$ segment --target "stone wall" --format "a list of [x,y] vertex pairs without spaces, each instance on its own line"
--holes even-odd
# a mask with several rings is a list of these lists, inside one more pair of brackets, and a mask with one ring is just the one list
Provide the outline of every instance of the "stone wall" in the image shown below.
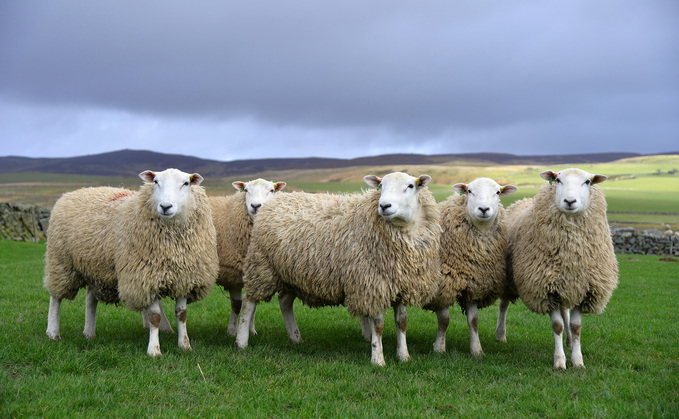
[[51,209],[32,205],[6,203],[0,203],[0,239],[5,239],[21,241],[34,241],[45,240],[45,233]]
[[669,230],[664,231],[658,230],[636,230],[630,227],[617,227],[612,229],[612,234],[615,251],[616,253],[631,254],[645,254],[664,255],[679,256],[679,232],[673,232]]

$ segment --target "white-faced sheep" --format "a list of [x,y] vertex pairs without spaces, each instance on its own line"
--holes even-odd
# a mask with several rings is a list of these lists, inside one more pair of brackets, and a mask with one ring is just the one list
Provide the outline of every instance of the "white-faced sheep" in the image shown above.
[[426,187],[432,178],[426,175],[414,177],[404,173],[392,173],[381,179],[375,176],[365,176],[366,184],[380,189],[352,195],[290,193],[278,195],[258,214],[246,260],[243,279],[245,296],[236,342],[239,348],[247,347],[249,319],[259,301],[269,301],[278,291],[280,305],[290,340],[299,343],[301,338],[291,307],[296,296],[312,307],[344,305],[350,314],[369,318],[372,351],[371,362],[381,366],[385,365],[382,347],[383,313],[393,305],[397,329],[397,357],[404,361],[409,359],[405,338],[406,318],[405,306],[420,306],[431,299],[438,286],[440,275],[439,255],[440,229],[438,222],[439,213],[434,198]]
[[438,331],[434,346],[435,352],[445,352],[445,339],[450,315],[449,308],[457,301],[466,315],[470,334],[470,349],[473,356],[483,353],[478,333],[478,310],[493,304],[499,297],[506,281],[505,257],[506,237],[503,206],[500,202],[500,196],[512,194],[518,189],[512,185],[501,186],[490,178],[479,178],[466,185],[461,183],[455,184],[453,188],[457,193],[440,203],[441,245],[440,257],[441,261],[442,280],[435,298],[424,307],[436,312],[438,323]]
[[95,337],[96,302],[115,303],[122,300],[130,310],[144,311],[150,324],[150,335],[147,353],[152,356],[161,355],[157,331],[161,325],[161,299],[166,296],[176,299],[176,317],[178,321],[178,343],[181,348],[191,349],[186,329],[186,304],[203,298],[209,293],[217,277],[218,265],[216,235],[206,194],[200,184],[204,178],[197,174],[188,174],[175,169],[160,172],[144,171],[138,176],[146,182],[137,193],[126,189],[104,187],[80,189],[63,195],[56,203],[52,211],[48,233],[44,285],[50,294],[47,335],[54,340],[60,339],[59,322],[59,311],[62,298],[74,299],[80,288],[87,287],[85,337]]
[[[508,247],[508,272],[510,283],[514,284],[519,297],[531,311],[541,314],[550,313],[555,342],[554,369],[566,369],[566,364],[562,334],[565,328],[567,340],[572,349],[571,360],[575,367],[584,368],[580,339],[582,313],[602,313],[618,283],[618,268],[606,215],[606,200],[598,184],[606,180],[606,176],[588,173],[582,170],[571,168],[559,172],[543,171],[541,177],[549,181],[537,193],[534,198],[526,198],[511,205],[507,211]],[[500,313],[496,335],[501,341],[505,336],[505,320],[508,301],[500,303]]]
[[[227,332],[231,337],[236,335],[238,324],[238,317],[242,306],[243,266],[249,243],[254,220],[259,209],[277,192],[285,188],[286,182],[272,182],[262,179],[258,179],[247,182],[233,181],[232,185],[240,192],[229,196],[209,197],[213,219],[217,234],[217,250],[219,258],[219,273],[216,283],[230,292],[231,314]],[[256,334],[253,315],[253,321],[250,327],[250,333]]]

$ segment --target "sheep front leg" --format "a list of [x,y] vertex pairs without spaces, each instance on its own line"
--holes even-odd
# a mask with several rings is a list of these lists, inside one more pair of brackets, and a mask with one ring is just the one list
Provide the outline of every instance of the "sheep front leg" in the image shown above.
[[371,333],[371,363],[380,366],[385,366],[382,343],[382,336],[384,328],[384,322],[383,315],[379,314],[378,316],[372,317],[367,317]]
[[405,362],[409,360],[410,358],[408,351],[406,338],[407,320],[407,313],[406,309],[404,305],[400,303],[396,303],[394,306],[394,314],[395,322],[397,329],[397,356],[399,360]]
[[149,306],[144,309],[148,311],[149,321],[149,342],[147,352],[148,355],[154,357],[162,355],[159,344],[159,327],[161,320],[161,316],[160,312],[161,308],[161,300],[156,300]]
[[370,322],[369,318],[365,316],[360,316],[360,321],[362,332],[363,339],[368,342],[372,341],[371,340],[371,331],[369,322]]
[[[160,314],[161,318],[159,326],[159,330],[164,332],[175,333],[167,318],[161,301],[160,308]],[[149,307],[142,309],[142,314],[143,326],[146,330],[150,328],[149,313],[148,308]]]
[[179,348],[186,350],[192,350],[187,332],[186,324],[187,314],[187,299],[183,297],[177,297],[176,302],[175,315],[177,320],[178,334],[178,344]]
[[450,311],[448,307],[444,308],[435,312],[437,317],[438,326],[438,330],[437,334],[436,339],[433,345],[433,351],[440,353],[446,353],[446,335],[447,329],[449,325],[450,319]]
[[48,323],[46,333],[49,338],[53,340],[57,341],[61,339],[60,334],[60,308],[61,300],[54,297],[50,296],[50,301],[48,315]]
[[506,319],[508,308],[510,304],[510,300],[500,299],[498,310],[498,317],[496,331],[495,335],[498,342],[506,342]]
[[93,292],[89,286],[86,293],[86,303],[85,324],[83,334],[86,338],[90,339],[94,339],[96,336],[96,313],[98,302]]
[[240,316],[238,328],[236,338],[236,345],[240,350],[248,346],[249,335],[249,331],[251,320],[254,315],[257,303],[249,300],[246,295],[246,297],[243,301],[243,307],[241,311]]
[[572,348],[572,337],[570,325],[570,310],[561,306],[560,312],[561,310],[561,315],[564,322],[564,328],[566,343],[567,348]]
[[551,312],[551,321],[552,327],[554,334],[555,345],[554,360],[554,368],[558,370],[562,369],[566,369],[566,359],[564,350],[563,345],[563,339],[562,335],[564,327],[563,319],[561,315],[560,309],[557,308]]
[[576,306],[571,312],[570,325],[570,329],[572,337],[572,347],[571,360],[574,367],[579,368],[585,368],[585,367],[581,350],[581,310],[580,306]]
[[483,353],[479,337],[478,330],[478,307],[476,303],[472,302],[468,302],[466,307],[467,319],[469,329],[470,333],[470,351],[473,356],[479,356]]
[[236,336],[238,328],[238,318],[241,311],[242,305],[242,290],[229,290],[230,296],[231,310],[231,314],[228,325],[227,331],[227,335],[232,336]]
[[296,296],[294,294],[285,292],[280,292],[278,296],[279,304],[289,339],[293,343],[300,343],[303,341],[295,319],[293,308],[293,304]]

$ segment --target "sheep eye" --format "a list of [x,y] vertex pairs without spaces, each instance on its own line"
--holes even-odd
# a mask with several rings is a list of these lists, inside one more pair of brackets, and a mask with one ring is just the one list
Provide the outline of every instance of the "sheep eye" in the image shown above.
[[589,185],[591,182],[589,179],[584,182],[585,185]]
[[467,191],[469,194],[473,194],[472,193],[471,189],[467,189]]
[[499,195],[500,195],[500,191],[497,191],[496,194]]
[[188,181],[184,183],[183,186],[189,186],[189,182]]
[[414,187],[414,185],[413,184],[409,184],[408,187],[409,189],[413,189]]
[[561,183],[561,180],[558,178],[557,178],[554,180],[558,183]]
[[275,192],[273,188],[272,190],[271,188],[270,193],[274,193]]

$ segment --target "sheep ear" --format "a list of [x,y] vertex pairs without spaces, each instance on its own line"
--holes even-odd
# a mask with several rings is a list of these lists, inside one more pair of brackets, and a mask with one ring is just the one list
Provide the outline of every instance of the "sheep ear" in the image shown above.
[[152,170],[148,170],[141,172],[139,175],[140,178],[146,182],[151,183],[153,183],[155,178],[155,172],[151,171]]
[[452,186],[455,192],[459,193],[461,195],[465,193],[467,189],[466,184],[460,183],[458,183]]
[[607,176],[603,175],[595,174],[593,175],[591,175],[591,184],[596,184],[604,182],[606,179],[607,181]]
[[382,179],[378,177],[375,175],[367,175],[362,179],[366,182],[365,183],[372,187],[379,188],[381,183]]
[[275,188],[275,192],[278,192],[282,190],[286,187],[287,183],[285,182],[276,182],[275,184],[274,182]]
[[232,183],[232,186],[237,190],[241,192],[243,192],[245,187],[245,182],[240,181],[236,181]]
[[199,174],[198,173],[194,173],[190,175],[190,181],[191,185],[199,185],[203,182],[204,178]]
[[557,173],[550,170],[548,170],[540,173],[540,176],[545,180],[549,181],[551,183],[557,177]]
[[430,182],[431,181],[431,177],[428,175],[419,175],[417,183],[418,189],[426,187]]
[[500,194],[501,196],[510,195],[517,191],[518,188],[516,186],[512,185],[503,185],[505,186],[501,186],[501,190]]

